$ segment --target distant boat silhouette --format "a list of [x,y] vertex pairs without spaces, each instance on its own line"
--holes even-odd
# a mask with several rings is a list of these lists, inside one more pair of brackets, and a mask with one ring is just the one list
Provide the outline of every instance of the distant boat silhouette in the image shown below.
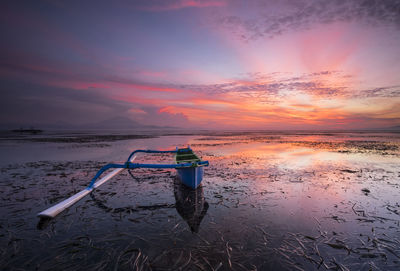
[[19,128],[21,129],[15,129],[10,131],[14,133],[29,134],[40,134],[44,131],[43,130],[31,128],[27,129],[25,129]]
[[205,200],[202,186],[197,187],[197,189],[192,189],[184,185],[176,179],[174,185],[174,193],[176,201],[175,207],[177,211],[180,215],[187,223],[190,227],[191,231],[197,233],[199,230],[201,222],[207,212],[209,205]]

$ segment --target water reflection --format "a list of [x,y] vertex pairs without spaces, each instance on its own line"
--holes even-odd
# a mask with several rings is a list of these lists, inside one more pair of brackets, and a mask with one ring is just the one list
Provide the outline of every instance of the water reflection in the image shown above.
[[192,232],[198,233],[201,222],[207,212],[209,205],[205,200],[203,191],[203,187],[201,185],[195,190],[187,187],[179,182],[178,180],[175,180],[174,185],[174,193],[176,201],[175,207],[182,218],[186,221],[190,228]]
[[115,214],[122,213],[131,214],[136,212],[145,211],[153,211],[161,209],[166,209],[175,208],[175,205],[173,204],[164,203],[147,205],[141,205],[139,201],[136,206],[111,207],[107,205],[106,204],[106,200],[102,198],[97,198],[96,194],[97,193],[93,192],[89,194],[96,206],[103,210],[107,212],[110,212]]
[[52,218],[42,217],[37,224],[36,228],[39,230],[43,230],[47,228],[50,223],[51,219]]
[[[166,209],[175,208],[179,214],[187,223],[191,231],[196,233],[198,232],[202,221],[207,212],[209,205],[206,201],[204,195],[203,188],[201,185],[195,190],[183,185],[178,179],[174,179],[174,188],[175,204],[170,204],[166,203],[160,204],[142,205],[138,201],[136,206],[128,206],[116,208],[107,204],[107,194],[113,195],[116,193],[108,193],[102,192],[103,196],[98,197],[98,195],[94,192],[89,194],[96,206],[106,212],[117,213],[124,213],[131,214],[137,212],[149,210],[152,211],[162,209]],[[135,177],[132,173],[130,177]]]

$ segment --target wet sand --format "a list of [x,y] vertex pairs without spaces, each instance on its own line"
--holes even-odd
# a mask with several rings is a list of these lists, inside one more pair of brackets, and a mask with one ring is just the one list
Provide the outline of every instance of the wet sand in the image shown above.
[[[40,135],[21,138],[3,137],[0,142],[0,195],[2,202],[0,209],[0,265],[2,270],[54,270],[281,270],[400,270],[400,133],[245,133],[230,132],[210,133],[204,132],[199,135],[187,134],[93,135]],[[106,163],[124,161],[132,150],[140,148],[170,149],[189,144],[205,160],[209,160],[210,166],[206,168],[202,186],[196,191],[187,190],[176,179],[174,170],[126,170],[53,220],[41,221],[36,217],[37,213],[85,188],[98,169]],[[140,155],[136,161],[168,163],[174,159],[169,155]]]

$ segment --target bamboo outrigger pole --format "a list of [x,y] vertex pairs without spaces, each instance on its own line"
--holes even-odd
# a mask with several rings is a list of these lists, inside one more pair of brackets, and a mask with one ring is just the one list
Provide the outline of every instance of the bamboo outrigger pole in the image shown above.
[[[93,191],[93,190],[106,182],[116,175],[120,173],[124,168],[117,168],[112,171],[98,181],[94,183],[94,184],[91,188],[90,186],[74,195],[51,207],[43,211],[38,214],[38,217],[45,218],[53,218],[63,211],[68,208]],[[133,162],[136,157],[137,156],[133,156],[129,162]]]
[[[136,157],[136,153],[140,152],[147,153],[176,153],[180,150],[176,149],[171,151],[145,150],[137,150],[131,153],[127,161],[123,164],[108,164],[102,167],[96,174],[87,188],[59,203],[39,213],[38,216],[42,218],[53,218],[63,211],[71,206],[77,202],[98,187],[105,183],[113,177],[118,174],[124,169],[147,168],[173,168],[178,169],[194,167],[208,166],[208,161],[201,161],[188,163],[174,164],[144,164],[132,163]],[[97,181],[98,178],[107,170],[113,168],[115,169]]]

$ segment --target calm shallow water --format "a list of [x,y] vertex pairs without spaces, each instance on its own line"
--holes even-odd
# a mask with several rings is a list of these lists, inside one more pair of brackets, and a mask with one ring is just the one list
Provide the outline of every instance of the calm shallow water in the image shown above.
[[[219,133],[201,135],[161,135],[149,138],[98,138],[94,140],[45,140],[40,141],[5,139],[0,142],[1,160],[0,196],[3,202],[0,208],[0,265],[3,270],[23,269],[104,270],[218,270],[400,270],[400,134],[392,133]],[[175,170],[143,170],[125,171],[52,221],[38,221],[36,214],[87,186],[90,179],[101,166],[107,163],[124,161],[132,150],[140,148],[171,149],[189,144],[205,160],[210,161],[201,187],[195,191],[187,190],[175,179]],[[169,155],[140,155],[136,160],[167,163],[174,159]],[[51,135],[53,139],[63,137]]]

